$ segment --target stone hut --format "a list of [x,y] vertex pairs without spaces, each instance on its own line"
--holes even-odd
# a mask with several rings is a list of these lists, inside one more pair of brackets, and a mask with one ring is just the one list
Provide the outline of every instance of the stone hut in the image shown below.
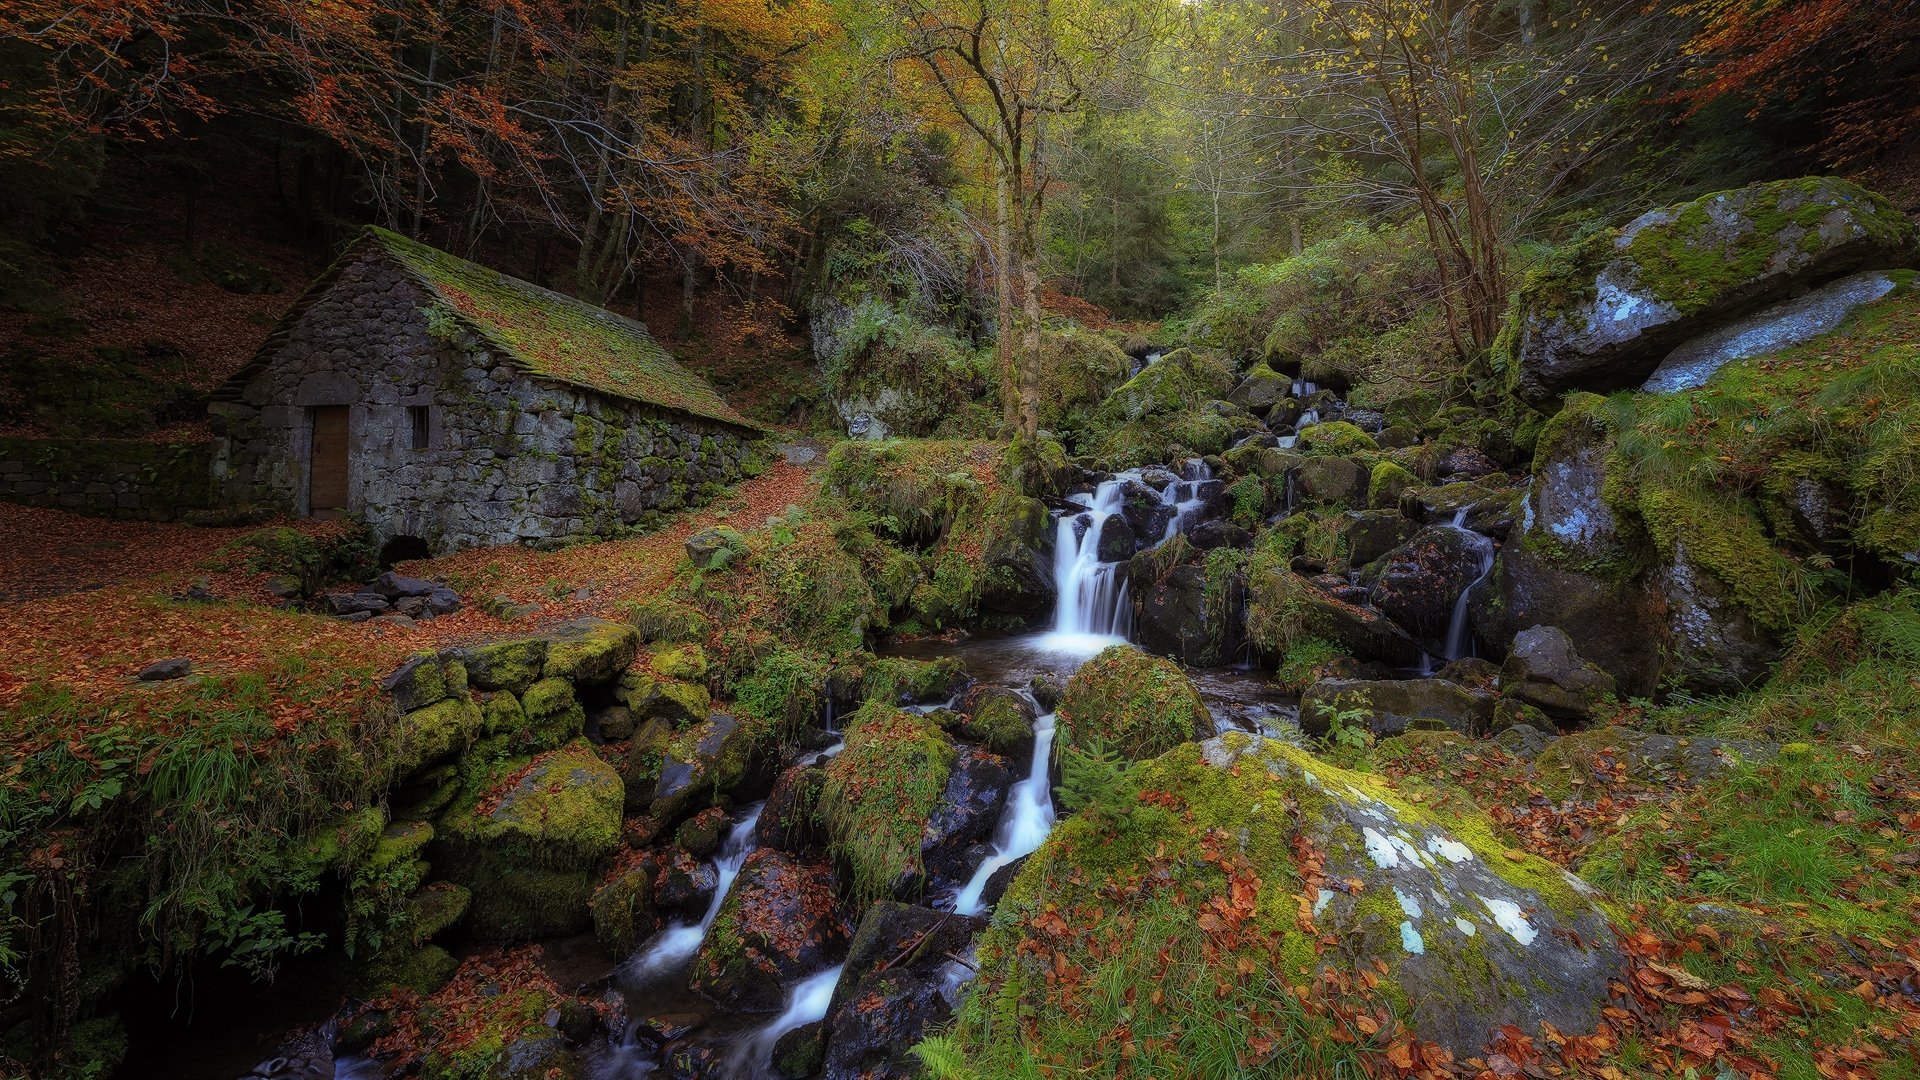
[[228,502],[314,516],[352,516],[365,522],[391,559],[465,547],[615,534],[650,512],[680,509],[739,477],[760,428],[732,409],[703,379],[677,364],[639,322],[493,271],[383,229],[369,227],[296,302],[255,357],[214,395],[214,484]]

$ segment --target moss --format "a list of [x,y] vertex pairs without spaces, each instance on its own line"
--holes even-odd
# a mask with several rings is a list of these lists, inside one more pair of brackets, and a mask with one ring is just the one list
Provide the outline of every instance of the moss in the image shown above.
[[471,895],[469,890],[451,882],[431,883],[409,898],[404,909],[404,923],[410,940],[417,946],[458,924],[470,907]]
[[735,704],[739,713],[775,724],[787,735],[795,735],[822,715],[827,704],[825,693],[830,664],[821,656],[779,646],[734,684]]
[[661,678],[649,672],[634,670],[625,674],[615,689],[615,697],[624,704],[642,721],[657,718],[672,724],[686,724],[706,719],[711,709],[711,695],[705,686]]
[[596,889],[590,903],[595,938],[602,951],[609,959],[619,962],[633,956],[638,947],[653,930],[658,921],[653,910],[651,865],[618,869]]
[[297,892],[309,891],[317,882],[320,876],[329,871],[344,871],[363,861],[379,842],[387,820],[385,812],[377,806],[370,806],[337,817],[317,827],[290,847],[283,872],[288,887]]
[[1405,493],[1419,485],[1418,477],[1395,462],[1382,460],[1373,466],[1370,473],[1367,501],[1368,507],[1374,509],[1390,509],[1398,506],[1400,499]]
[[951,657],[922,661],[899,657],[877,657],[862,665],[858,692],[861,700],[891,705],[950,699],[965,680],[965,673],[959,661]]
[[1266,483],[1257,475],[1241,476],[1222,493],[1229,509],[1229,519],[1246,529],[1257,529],[1265,520],[1270,497]]
[[578,300],[541,289],[383,229],[369,226],[342,262],[371,247],[383,250],[431,291],[469,329],[531,373],[630,400],[754,430],[759,426],[734,411],[707,382],[674,361],[652,338],[643,325]]
[[427,707],[405,714],[396,728],[394,758],[397,775],[406,776],[464,746],[479,734],[485,725],[484,716],[470,696],[447,698]]
[[926,823],[946,784],[955,756],[954,748],[930,719],[875,701],[851,716],[845,732],[845,748],[827,764],[818,810],[829,837],[829,851],[851,869],[851,898],[857,909],[908,890],[918,891],[924,880],[920,849]]
[[546,634],[549,645],[541,675],[548,679],[561,678],[584,684],[604,682],[618,677],[635,658],[639,644],[639,635],[632,626],[603,619],[580,619],[554,628]]
[[491,642],[468,647],[462,651],[462,657],[473,685],[483,690],[503,690],[518,694],[541,677],[547,654],[547,641],[539,638],[521,638]]
[[1307,426],[1299,435],[1299,446],[1312,453],[1344,456],[1377,450],[1378,446],[1373,438],[1356,426],[1346,421],[1334,421]]
[[998,455],[990,445],[967,440],[897,440],[840,442],[829,454],[822,479],[827,489],[843,497],[851,508],[872,515],[879,531],[893,538],[924,542],[936,539],[947,530],[964,507],[986,490],[981,471],[996,464]]
[[516,732],[526,729],[529,724],[528,718],[517,697],[513,693],[501,692],[480,695],[483,718],[482,734],[492,735]]
[[1004,467],[1015,489],[1022,494],[1032,497],[1053,498],[1063,497],[1075,481],[1076,472],[1069,462],[1065,448],[1057,439],[1031,438],[1019,433],[1008,445],[1004,459]]
[[632,602],[627,608],[626,620],[640,633],[643,642],[661,642],[676,643],[704,641],[712,631],[712,624],[705,614],[690,605],[667,600],[653,599]]
[[1104,650],[1080,668],[1070,680],[1056,710],[1060,750],[1086,750],[1098,745],[1135,760],[1159,755],[1175,745],[1212,734],[1212,720],[1196,690],[1176,664],[1126,645],[1115,645]]
[[536,749],[547,749],[561,745],[579,734],[585,727],[585,710],[576,696],[573,684],[565,678],[545,678],[531,685],[521,697],[520,701],[532,747]]
[[997,690],[983,695],[968,714],[958,717],[953,730],[968,740],[983,744],[995,752],[1005,755],[1032,743],[1034,736],[1032,721],[1022,699],[1013,691]]
[[698,681],[705,678],[709,669],[708,659],[703,648],[696,642],[678,645],[656,645],[648,651],[648,664],[656,672],[669,678],[685,681]]
[[1672,557],[1683,544],[1686,560],[1707,570],[1727,586],[1736,602],[1759,626],[1777,632],[1787,628],[1795,611],[1791,593],[1792,567],[1774,545],[1748,507],[1718,494],[1701,493],[1652,483],[1643,483],[1638,491],[1640,515],[1653,539]]

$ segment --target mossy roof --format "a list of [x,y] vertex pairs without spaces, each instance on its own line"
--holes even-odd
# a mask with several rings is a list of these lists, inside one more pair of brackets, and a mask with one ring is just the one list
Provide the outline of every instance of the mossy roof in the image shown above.
[[314,283],[283,320],[283,329],[331,286],[340,269],[373,252],[382,253],[430,293],[469,329],[480,336],[525,373],[613,397],[739,427],[764,430],[729,406],[705,379],[677,363],[640,322],[574,298],[495,271],[378,226],[367,226],[332,268]]

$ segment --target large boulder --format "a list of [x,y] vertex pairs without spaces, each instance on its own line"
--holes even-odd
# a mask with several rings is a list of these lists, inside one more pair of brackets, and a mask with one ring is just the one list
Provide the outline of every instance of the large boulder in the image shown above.
[[474,780],[439,819],[430,853],[436,873],[472,891],[467,925],[476,936],[489,939],[521,939],[577,932],[590,922],[589,901],[598,880],[596,867],[620,845],[624,796],[621,778],[585,741],[577,741],[532,759],[509,759]]
[[1109,750],[1134,759],[1153,757],[1183,742],[1205,738],[1214,731],[1211,717],[1195,688],[1175,663],[1151,656],[1130,645],[1115,645],[1104,650],[1074,673],[1057,708],[1058,742],[1062,748],[1083,748],[1098,740]]
[[958,702],[959,713],[951,729],[960,737],[985,745],[995,752],[1015,761],[1025,761],[1030,757],[1035,741],[1033,725],[1038,715],[1033,703],[1027,696],[1009,688],[980,683],[968,688]]
[[[1292,1015],[1303,999],[1320,1005],[1315,971],[1362,972],[1413,1037],[1445,1046],[1457,1061],[1484,1054],[1506,1024],[1537,1034],[1544,1022],[1571,1036],[1595,1030],[1626,963],[1607,916],[1591,889],[1555,864],[1502,847],[1485,817],[1469,810],[1429,808],[1399,797],[1380,778],[1339,769],[1281,741],[1231,733],[1136,766],[1128,787],[1153,796],[1100,805],[1064,820],[1015,877],[978,944],[979,972],[945,1047],[977,1076],[1014,1074],[1027,1047],[1046,1044],[1063,1074],[1160,1076],[1189,1074],[1186,1045],[1139,1038],[1131,1047],[1070,1035],[1106,987],[1152,987],[1129,1001],[1133,1031],[1169,1031],[1214,1022],[1226,993],[1232,1016],[1249,1020],[1261,1040],[1235,1039],[1247,1074],[1278,1076],[1317,1075],[1325,1070],[1324,1045],[1290,1036],[1297,1027],[1260,1028],[1258,1014]],[[1115,896],[1130,918],[1116,932]],[[1022,1039],[1006,1039],[1008,1024],[1021,1024]]]
[[883,900],[871,906],[862,917],[829,1007],[825,1079],[830,1080],[913,1080],[924,1072],[912,1049],[923,1038],[945,1028],[971,971],[953,957],[965,956],[986,921]]
[[1488,539],[1450,526],[1430,526],[1415,534],[1408,542],[1393,550],[1362,574],[1362,583],[1369,587],[1369,602],[1402,627],[1433,640],[1446,633],[1458,598],[1487,571],[1493,548]]
[[771,1012],[781,1008],[787,986],[830,965],[846,942],[848,929],[837,911],[832,868],[824,863],[804,862],[783,852],[762,847],[747,857],[693,963],[692,988],[720,1006],[739,1012]]
[[1617,692],[1616,682],[1610,674],[1579,656],[1569,635],[1555,626],[1534,626],[1516,635],[1501,672],[1501,688],[1506,695],[1536,707],[1553,718],[1565,721],[1585,721]]
[[1006,757],[974,746],[959,746],[940,797],[927,817],[922,836],[922,861],[931,884],[936,887],[963,884],[978,861],[973,855],[973,846],[990,840],[1016,776]]
[[1291,380],[1265,366],[1256,366],[1248,372],[1229,394],[1227,400],[1246,409],[1256,416],[1265,417],[1273,410],[1275,406],[1289,397]]
[[674,736],[660,753],[653,797],[647,812],[662,825],[673,823],[684,814],[729,791],[746,778],[754,764],[760,741],[758,732],[727,714],[715,713],[702,724]]
[[[1245,600],[1244,576],[1230,563],[1217,565],[1204,561],[1183,562],[1169,567],[1160,559],[1143,554],[1128,565],[1129,592],[1134,608],[1135,637],[1142,648],[1156,654],[1171,656],[1191,666],[1210,667],[1226,664],[1238,651],[1243,639]],[[1176,545],[1168,543],[1158,552],[1169,552]],[[1195,555],[1201,554],[1189,548],[1180,549]]]
[[629,624],[596,618],[585,618],[551,627],[542,636],[549,642],[541,674],[548,678],[564,678],[582,685],[608,682],[618,677],[634,660],[640,644],[639,632]]
[[1812,178],[1752,184],[1644,214],[1616,231],[1591,238],[1530,277],[1517,296],[1509,324],[1496,346],[1496,359],[1505,364],[1517,395],[1542,406],[1571,389],[1611,390],[1641,385],[1677,347],[1761,306],[1855,271],[1909,266],[1914,257],[1915,229],[1910,221],[1886,200],[1840,178]]
[[1375,736],[1386,737],[1412,730],[1444,729],[1471,736],[1486,732],[1493,719],[1494,698],[1443,679],[1363,680],[1334,678],[1315,681],[1301,698],[1299,717],[1302,728],[1315,735],[1326,733],[1334,724],[1336,714],[1360,713],[1359,719]]
[[993,504],[986,527],[978,604],[982,611],[1025,618],[1051,609],[1055,598],[1053,575],[1055,528],[1044,503],[1037,499],[1007,497]]

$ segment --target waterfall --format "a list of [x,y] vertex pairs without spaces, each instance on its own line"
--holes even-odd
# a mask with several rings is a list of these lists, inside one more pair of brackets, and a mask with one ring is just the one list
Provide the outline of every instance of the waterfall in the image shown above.
[[790,989],[784,1010],[776,1019],[755,1033],[745,1045],[736,1060],[743,1059],[748,1066],[743,1072],[747,1076],[759,1077],[772,1075],[772,1061],[777,1042],[781,1037],[794,1030],[825,1018],[844,965],[839,965],[801,981]]
[[1214,478],[1211,469],[1201,459],[1191,459],[1183,465],[1186,477],[1169,485],[1162,495],[1162,502],[1173,507],[1173,514],[1159,542],[1164,543],[1185,530],[1189,521],[1202,510],[1206,501],[1202,493],[1206,483]]
[[1035,744],[1028,774],[1012,788],[996,830],[994,853],[985,860],[954,900],[955,913],[969,916],[979,914],[983,908],[982,895],[989,878],[1002,867],[1036,850],[1047,837],[1055,821],[1049,773],[1049,765],[1055,730],[1055,716],[1049,712],[1035,721]]
[[1130,628],[1131,612],[1124,579],[1118,572],[1121,564],[1099,561],[1100,538],[1106,522],[1121,510],[1124,488],[1132,477],[1122,476],[1099,484],[1092,496],[1075,496],[1073,501],[1088,508],[1081,515],[1062,515],[1057,526],[1054,577],[1057,593],[1054,632],[1065,640],[1093,637],[1125,637]]
[[714,862],[717,875],[716,890],[700,922],[674,924],[661,932],[647,947],[624,964],[622,973],[633,981],[641,982],[676,969],[697,952],[748,855],[755,848],[754,835],[763,804],[756,804],[728,833]]
[[1449,662],[1463,658],[1471,652],[1472,644],[1467,626],[1469,603],[1472,592],[1490,573],[1494,559],[1493,543],[1490,539],[1464,527],[1468,509],[1463,507],[1456,514],[1448,526],[1464,534],[1478,559],[1479,570],[1476,576],[1459,594],[1452,611],[1448,631],[1443,643],[1442,656]]

